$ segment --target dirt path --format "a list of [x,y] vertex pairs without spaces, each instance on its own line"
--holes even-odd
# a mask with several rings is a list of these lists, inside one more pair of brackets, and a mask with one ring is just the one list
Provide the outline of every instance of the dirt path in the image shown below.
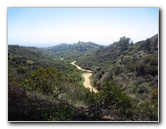
[[93,90],[94,93],[98,93],[98,90],[91,85],[90,82],[90,76],[93,74],[91,73],[83,73],[82,75],[84,78],[85,79],[83,83],[85,87],[90,89],[91,93]]
[[92,71],[84,69],[74,63],[77,61],[74,61],[70,63],[78,68],[77,69],[81,70],[85,72],[90,72],[91,74]]
[[84,71],[85,72],[81,75],[85,78],[84,79],[83,85],[87,88],[89,88],[92,93],[93,90],[94,93],[98,93],[98,90],[91,85],[90,82],[90,76],[92,75],[92,71],[84,69],[83,69],[79,66],[74,63],[77,61],[74,61],[70,63],[78,68],[77,69]]

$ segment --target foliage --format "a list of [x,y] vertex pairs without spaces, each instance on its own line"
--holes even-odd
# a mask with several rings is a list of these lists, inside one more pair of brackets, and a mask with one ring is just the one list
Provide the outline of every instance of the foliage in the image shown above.
[[59,87],[59,88],[61,87],[61,83],[63,78],[61,72],[58,70],[54,68],[44,68],[40,67],[40,68],[30,74],[30,76],[25,80],[26,81],[22,83],[23,87],[24,87],[28,90],[32,91],[36,91],[46,94],[52,94],[57,92],[57,88]]
[[91,109],[93,112],[96,118],[100,118],[101,115],[103,110],[110,110],[110,112],[115,113],[119,118],[119,120],[127,120],[131,119],[132,115],[132,109],[131,100],[126,94],[122,92],[122,90],[116,87],[115,84],[107,83],[105,83],[102,90],[96,95],[94,97],[94,101],[92,102]]
[[130,38],[122,37],[121,37],[119,41],[120,48],[121,52],[127,50],[129,45],[130,45]]
[[[105,85],[103,85],[105,81],[110,82],[116,82],[116,87],[121,88],[121,90],[125,93],[130,95],[134,97],[131,99],[136,99],[139,101],[134,105],[139,107],[140,102],[144,103],[146,106],[146,102],[150,101],[151,104],[151,102],[150,98],[157,98],[154,96],[157,96],[155,88],[158,89],[158,35],[156,35],[146,40],[138,42],[133,44],[130,40],[130,38],[123,37],[117,42],[115,42],[109,46],[105,47],[102,47],[98,50],[97,51],[82,57],[78,59],[78,63],[81,67],[85,67],[87,69],[91,69],[94,71],[92,77],[93,75],[93,80],[94,86],[95,86],[99,89],[103,89]],[[149,108],[140,109],[143,111],[145,109],[145,112],[146,112],[150,111],[152,107],[150,105]],[[140,119],[145,120],[141,114],[140,112],[137,112],[140,117]],[[148,114],[145,113],[145,117],[148,120],[153,120],[149,118]],[[158,105],[157,104],[155,107],[155,113],[158,109]],[[133,112],[138,109],[133,108]]]
[[8,120],[11,121],[66,121],[77,120],[78,118],[79,113],[76,108],[73,107],[69,105],[62,103],[56,103],[53,101],[36,98],[28,97],[30,96],[22,97],[20,96],[19,98],[15,99],[13,98],[9,99],[9,109],[8,111],[9,115]]
[[133,120],[142,121],[158,121],[158,101],[156,100],[150,100],[137,104],[133,104]]
[[49,47],[44,49],[45,50],[48,52],[50,52],[57,57],[62,57],[62,58],[74,60],[78,58],[83,56],[84,54],[87,55],[85,54],[90,53],[96,50],[99,50],[97,49],[101,46],[92,42],[83,42],[79,41],[78,43],[68,44],[65,43],[61,44],[60,44],[56,46]]
[[[15,45],[8,45],[8,99],[9,107],[8,105],[9,120],[15,121],[16,120],[20,121],[24,120],[33,121],[62,121],[81,120],[92,121],[97,120],[102,121],[102,120],[147,121],[158,121],[158,41],[158,34],[146,40],[134,43],[129,38],[125,37],[120,38],[118,41],[108,46],[103,46],[97,45],[91,42],[83,43],[85,42],[80,42],[73,44],[61,44],[53,47],[45,48],[26,47]],[[78,70],[69,63],[73,60],[77,60],[77,64],[83,68],[93,70],[92,78],[93,84],[99,91],[99,93],[94,93],[85,88],[82,83],[83,81],[81,76],[82,72]]]

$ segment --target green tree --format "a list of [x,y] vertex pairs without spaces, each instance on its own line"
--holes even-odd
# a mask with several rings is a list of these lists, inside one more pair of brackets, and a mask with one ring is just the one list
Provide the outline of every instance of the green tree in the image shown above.
[[128,49],[128,45],[129,46],[131,41],[130,38],[122,37],[121,37],[119,41],[120,45],[120,50],[123,51]]

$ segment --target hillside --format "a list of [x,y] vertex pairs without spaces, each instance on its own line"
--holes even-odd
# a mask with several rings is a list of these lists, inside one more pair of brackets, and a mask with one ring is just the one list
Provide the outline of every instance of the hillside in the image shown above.
[[[9,45],[8,48],[8,105],[9,103],[8,109],[9,121],[30,121],[67,120],[75,120],[84,119],[78,115],[82,113],[79,111],[79,107],[75,107],[72,105],[79,105],[80,102],[84,107],[88,102],[88,100],[84,98],[90,93],[87,89],[84,89],[80,83],[81,79],[81,72],[71,65],[69,61],[64,61],[60,59],[50,55],[50,53],[46,52],[42,49],[37,48],[33,47],[26,47],[15,45]],[[67,113],[70,112],[70,114]]]
[[[141,41],[134,44],[130,41],[130,38],[122,37],[119,41],[114,43],[109,46],[104,48],[100,47],[100,49],[92,53],[88,54],[85,56],[80,57],[77,62],[80,66],[84,68],[93,70],[94,71],[93,76],[94,74],[94,85],[98,86],[99,89],[104,80],[111,80],[111,78],[115,78],[118,82],[122,82],[121,87],[125,88],[131,82],[127,81],[128,80],[135,80],[142,76],[144,77],[149,76],[146,78],[149,78],[151,82],[152,78],[156,78],[156,82],[158,82],[157,77],[158,79],[158,35],[156,35],[144,41]],[[126,83],[124,83],[126,79]],[[145,79],[143,82],[146,81]]]
[[130,40],[130,38],[122,37],[119,41],[114,43],[109,46],[104,48],[100,48],[100,49],[90,54],[85,56],[78,59],[77,64],[84,68],[93,70],[93,85],[95,86],[100,90],[104,88],[104,82],[109,82],[114,84],[121,89],[125,93],[132,98],[133,102],[133,104],[137,107],[141,106],[139,110],[144,110],[143,104],[144,106],[146,105],[154,107],[153,112],[156,116],[156,114],[158,110],[158,74],[158,35],[156,35],[152,37],[145,40],[146,41],[141,41],[133,44]]
[[65,43],[50,47],[46,48],[45,50],[49,52],[51,52],[58,57],[58,56],[62,58],[71,59],[71,60],[76,59],[84,54],[90,53],[96,50],[99,50],[97,49],[101,46],[92,42],[83,42],[79,41],[78,43],[68,44]]

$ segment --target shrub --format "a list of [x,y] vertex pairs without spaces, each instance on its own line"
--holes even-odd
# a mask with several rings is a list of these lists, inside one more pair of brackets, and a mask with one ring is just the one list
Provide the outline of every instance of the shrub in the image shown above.
[[108,109],[116,114],[121,118],[119,119],[124,119],[126,120],[131,118],[132,116],[131,108],[132,110],[131,100],[126,94],[122,92],[122,90],[117,87],[113,84],[109,83],[105,83],[102,90],[94,97],[96,97],[94,103],[92,105],[92,110],[93,108],[95,109],[94,111],[95,113],[93,114],[99,114],[96,116],[100,116],[101,110],[104,109]]
[[158,97],[158,88],[155,88],[151,93],[152,99],[156,99],[157,101]]
[[137,92],[139,93],[143,93],[146,92],[147,94],[148,90],[146,86],[142,84],[143,85],[139,85],[137,88]]
[[135,68],[135,69],[137,73],[136,75],[138,76],[145,75],[145,70],[146,64],[142,61],[138,61],[134,64],[136,65]]
[[21,85],[25,87],[27,90],[34,91],[38,91],[45,94],[53,94],[57,92],[61,87],[62,75],[60,71],[54,68],[44,68],[40,67],[40,68],[30,74],[30,75]]
[[133,120],[140,121],[158,121],[158,102],[157,100],[155,101],[146,101],[142,103],[138,104],[134,104],[133,109]]

